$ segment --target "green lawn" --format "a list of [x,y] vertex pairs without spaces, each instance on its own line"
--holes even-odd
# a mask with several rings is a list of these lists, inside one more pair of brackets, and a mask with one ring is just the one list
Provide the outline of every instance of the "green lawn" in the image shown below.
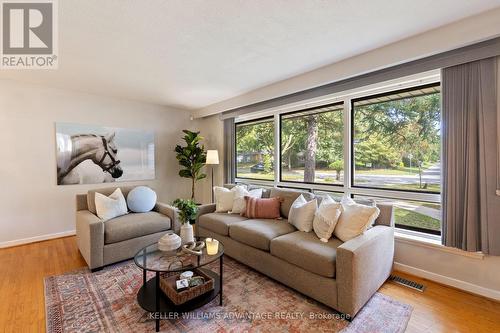
[[406,190],[419,191],[427,191],[439,193],[440,191],[440,185],[438,184],[429,183],[427,184],[427,188],[420,188],[418,183],[414,183],[416,184],[388,184],[383,187],[387,188],[402,189]]
[[[358,169],[358,167],[356,167],[355,173],[358,174],[364,174],[387,175],[398,175],[419,174],[419,169],[416,167],[408,168],[410,167],[399,167],[392,169]],[[422,172],[428,168],[433,164],[430,163],[424,163],[422,168]]]
[[395,206],[395,222],[398,224],[417,227],[433,230],[440,230],[440,226],[441,224],[439,220],[416,212],[396,207]]

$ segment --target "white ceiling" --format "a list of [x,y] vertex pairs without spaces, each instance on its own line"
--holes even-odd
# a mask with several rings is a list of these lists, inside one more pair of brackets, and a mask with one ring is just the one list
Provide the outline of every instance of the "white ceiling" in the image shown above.
[[132,99],[193,110],[245,93],[252,90],[397,41],[478,13],[500,6],[500,0],[329,0],[146,0],[59,0],[59,69],[54,71],[41,70],[31,71],[0,71],[0,77],[93,93]]

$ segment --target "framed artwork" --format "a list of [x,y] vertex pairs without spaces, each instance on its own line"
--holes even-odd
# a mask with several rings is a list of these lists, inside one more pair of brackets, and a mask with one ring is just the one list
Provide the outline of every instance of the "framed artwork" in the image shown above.
[[155,135],[153,131],[109,127],[94,125],[67,123],[56,123],[57,185],[82,184],[93,184],[121,181],[151,180],[155,178]]

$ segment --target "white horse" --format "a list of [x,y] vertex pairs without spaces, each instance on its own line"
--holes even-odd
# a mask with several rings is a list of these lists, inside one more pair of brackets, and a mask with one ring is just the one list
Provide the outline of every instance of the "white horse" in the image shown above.
[[[122,176],[123,172],[119,161],[116,157],[118,151],[114,142],[115,133],[107,136],[100,136],[92,134],[85,134],[69,136],[57,133],[58,148],[57,157],[57,166],[58,184],[79,184],[95,182],[107,182],[111,181]],[[101,169],[101,173],[97,169],[97,167]]]

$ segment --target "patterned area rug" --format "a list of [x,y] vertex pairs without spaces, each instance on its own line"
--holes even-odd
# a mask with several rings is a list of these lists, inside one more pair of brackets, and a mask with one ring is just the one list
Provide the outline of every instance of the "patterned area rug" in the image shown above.
[[[381,294],[377,292],[351,323],[341,318],[330,309],[272,280],[248,267],[226,257],[224,264],[224,307],[219,306],[218,297],[198,311],[182,315],[175,319],[161,321],[161,332],[357,332],[404,332],[412,311],[411,307]],[[92,273],[86,269],[45,279],[45,292],[47,332],[155,332],[154,320],[137,304],[136,295],[142,283],[142,271],[131,261],[107,267],[100,272]],[[214,270],[217,270],[218,263],[214,263]]]

